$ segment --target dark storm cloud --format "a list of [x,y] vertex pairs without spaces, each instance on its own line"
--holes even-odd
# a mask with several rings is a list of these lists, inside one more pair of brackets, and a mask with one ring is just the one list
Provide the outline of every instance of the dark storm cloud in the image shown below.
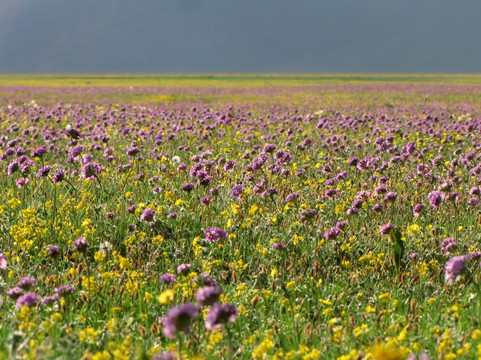
[[237,72],[481,72],[481,46],[479,42],[480,29],[478,17],[481,12],[481,2],[466,0],[409,0],[401,1],[371,0],[335,0],[329,1],[315,0],[142,0],[138,1],[92,0],[73,1],[67,0],[0,0],[0,72]]

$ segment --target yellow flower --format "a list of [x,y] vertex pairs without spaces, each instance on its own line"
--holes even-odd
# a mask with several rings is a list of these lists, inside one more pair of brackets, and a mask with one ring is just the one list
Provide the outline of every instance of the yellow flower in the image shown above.
[[175,296],[175,292],[169,289],[160,294],[157,298],[158,302],[161,304],[167,304],[171,302],[174,298]]
[[89,327],[87,328],[79,331],[79,341],[91,344],[94,344],[97,337],[98,337],[99,333],[98,331],[91,327]]

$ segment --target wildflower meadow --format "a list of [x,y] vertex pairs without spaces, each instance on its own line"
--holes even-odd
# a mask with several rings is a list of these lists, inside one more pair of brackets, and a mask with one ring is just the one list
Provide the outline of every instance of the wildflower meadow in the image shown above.
[[14,77],[0,82],[0,359],[83,359],[100,360],[147,359],[350,359],[481,359],[481,86],[466,77],[386,78],[375,79],[270,77],[204,78],[127,79],[50,78],[33,79],[29,86]]

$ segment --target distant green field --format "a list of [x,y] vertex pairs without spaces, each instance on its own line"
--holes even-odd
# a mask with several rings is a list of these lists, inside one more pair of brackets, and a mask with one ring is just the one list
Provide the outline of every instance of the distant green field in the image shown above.
[[290,86],[315,85],[326,84],[365,84],[369,83],[388,84],[444,84],[467,85],[481,85],[481,74],[189,74],[91,74],[75,75],[53,74],[20,74],[16,75],[4,74],[0,76],[0,86],[38,86],[71,87],[93,86],[98,87],[127,87],[131,86],[140,87],[189,87],[193,86],[204,87],[229,87]]

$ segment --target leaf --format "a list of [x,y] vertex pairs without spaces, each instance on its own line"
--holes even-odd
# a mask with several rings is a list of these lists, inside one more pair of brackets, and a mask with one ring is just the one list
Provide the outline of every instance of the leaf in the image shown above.
[[394,244],[393,249],[393,253],[392,255],[394,259],[395,263],[398,268],[402,266],[401,262],[403,258],[404,254],[405,246],[404,248],[404,243],[402,240],[402,235],[400,230],[396,228],[393,228],[390,233],[390,235],[391,239]]

